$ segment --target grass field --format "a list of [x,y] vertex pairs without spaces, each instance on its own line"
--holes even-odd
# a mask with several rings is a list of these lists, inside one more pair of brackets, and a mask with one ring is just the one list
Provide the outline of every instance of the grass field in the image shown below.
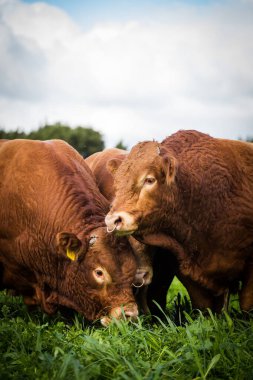
[[149,380],[162,379],[181,380],[196,379],[213,379],[248,380],[253,379],[253,321],[250,315],[246,317],[235,311],[236,300],[231,311],[216,317],[210,313],[205,317],[200,313],[192,313],[188,302],[184,300],[185,291],[178,281],[174,281],[168,295],[168,311],[162,320],[151,321],[149,317],[141,317],[135,322],[119,321],[105,328],[97,324],[87,324],[80,315],[76,315],[72,321],[68,321],[59,315],[51,318],[37,311],[29,314],[20,299],[12,298],[0,292],[0,379],[85,379],[145,379]]

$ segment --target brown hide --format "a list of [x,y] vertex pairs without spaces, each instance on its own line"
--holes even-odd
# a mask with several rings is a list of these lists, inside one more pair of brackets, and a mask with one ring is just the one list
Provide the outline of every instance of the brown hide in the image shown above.
[[136,270],[136,262],[131,248],[127,240],[123,241],[108,234],[104,225],[104,216],[108,210],[108,202],[100,193],[90,170],[80,155],[65,142],[58,140],[47,141],[13,140],[0,145],[0,170],[1,174],[0,185],[0,287],[10,289],[24,296],[24,301],[28,304],[39,304],[47,313],[54,313],[59,306],[71,308],[81,313],[89,320],[101,319],[102,323],[107,324],[111,316],[120,317],[122,306],[126,316],[137,316],[137,309],[131,287]]
[[[144,286],[139,288],[135,294],[140,310],[147,314],[149,310],[153,314],[158,313],[159,311],[153,302],[154,299],[164,310],[166,306],[166,297],[168,289],[173,279],[178,267],[174,256],[170,255],[163,249],[156,247],[147,246],[139,242],[133,237],[129,235],[129,241],[136,255],[138,268],[136,278],[134,284],[142,283]],[[110,149],[106,149],[102,152],[98,152],[90,156],[85,160],[88,165],[94,174],[99,188],[102,194],[110,201],[112,201],[114,197],[114,179],[108,168],[112,159],[116,160],[119,166],[127,156],[128,152],[115,148]],[[144,273],[143,282],[139,277]]]
[[[220,308],[220,300],[228,290],[236,287],[239,281],[243,282],[240,294],[240,305],[243,310],[250,310],[253,306],[253,201],[253,151],[252,144],[239,141],[217,139],[196,131],[180,131],[165,139],[161,144],[154,142],[145,142],[138,144],[133,148],[125,161],[120,165],[115,174],[115,198],[111,209],[106,218],[106,223],[109,229],[114,225],[118,234],[136,233],[146,244],[159,245],[172,251],[180,261],[180,269],[190,288],[199,286],[200,292],[198,302],[204,307],[208,306],[215,310]],[[207,293],[212,299],[206,303]]]
[[115,159],[121,162],[124,160],[128,153],[127,151],[121,149],[115,148],[110,148],[100,152],[95,153],[85,159],[86,164],[89,166],[95,176],[98,187],[101,193],[111,202],[114,196],[113,178],[111,174],[107,169],[106,165],[111,159]]

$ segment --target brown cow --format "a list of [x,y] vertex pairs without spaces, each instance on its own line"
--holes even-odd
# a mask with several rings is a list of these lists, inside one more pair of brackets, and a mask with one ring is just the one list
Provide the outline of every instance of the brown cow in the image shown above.
[[126,317],[137,316],[137,308],[131,287],[137,267],[135,258],[127,240],[122,241],[108,234],[104,222],[104,216],[108,210],[108,203],[98,190],[93,175],[81,156],[65,142],[58,140],[44,142],[27,140],[13,140],[0,145],[0,204],[0,287],[12,289],[24,296],[24,301],[28,304],[39,304],[46,313],[54,313],[61,306],[73,309],[81,313],[89,320],[100,318],[103,324],[109,323],[111,317],[120,318],[123,309]]
[[232,289],[241,281],[240,302],[241,309],[248,311],[253,307],[253,146],[249,143],[214,138],[196,131],[180,131],[167,138],[160,144],[154,141],[137,144],[131,151],[128,157],[117,170],[117,160],[110,162],[111,170],[115,172],[115,183],[116,197],[106,218],[106,223],[109,229],[115,227],[119,234],[142,234],[144,243],[162,246],[174,252],[180,262],[180,270],[188,282],[188,289],[199,287],[198,302],[203,307],[209,307],[219,312],[225,292]]
[[[134,284],[141,284],[145,286],[139,288],[135,295],[139,305],[140,310],[144,313],[160,314],[159,310],[152,301],[155,300],[164,310],[166,306],[166,296],[169,287],[177,270],[178,265],[173,255],[168,255],[166,250],[156,247],[150,247],[139,242],[133,237],[129,235],[129,241],[135,253],[138,265],[137,274],[136,273]],[[94,174],[99,188],[102,194],[111,202],[115,195],[113,182],[114,181],[113,177],[107,168],[107,163],[112,159],[116,159],[121,162],[126,158],[128,153],[127,151],[115,148],[110,148],[100,152],[98,152],[86,158],[86,162]],[[154,269],[154,277],[153,274],[153,267]]]

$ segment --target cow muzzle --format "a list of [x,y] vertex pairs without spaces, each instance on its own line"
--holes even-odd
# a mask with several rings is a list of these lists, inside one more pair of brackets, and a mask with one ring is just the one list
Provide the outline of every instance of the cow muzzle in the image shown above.
[[115,319],[117,320],[125,318],[128,320],[135,320],[138,316],[138,308],[136,303],[132,302],[124,306],[112,308],[109,316],[105,316],[100,319],[101,324],[106,327],[107,326]]
[[122,212],[118,212],[108,213],[105,219],[105,221],[107,228],[107,232],[110,233],[114,232],[118,235],[130,235],[135,232],[138,228],[138,226],[135,221],[132,215],[126,212],[120,211]]
[[145,285],[149,285],[151,283],[153,275],[153,270],[151,266],[147,267],[141,267],[137,269],[135,276],[134,281],[132,285],[135,287],[141,287]]

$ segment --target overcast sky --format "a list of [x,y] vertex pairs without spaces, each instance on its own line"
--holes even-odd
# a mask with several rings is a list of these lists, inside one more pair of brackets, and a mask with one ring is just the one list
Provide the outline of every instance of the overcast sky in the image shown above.
[[9,130],[19,128],[28,131],[46,123],[63,122],[75,127],[79,125],[90,126],[102,133],[108,147],[113,146],[121,139],[129,147],[142,140],[156,139],[160,140],[180,129],[196,129],[218,137],[235,138],[253,136],[253,0],[202,0],[180,1],[158,0],[94,0],[48,1],[44,2],[13,0],[0,0],[0,127]]

